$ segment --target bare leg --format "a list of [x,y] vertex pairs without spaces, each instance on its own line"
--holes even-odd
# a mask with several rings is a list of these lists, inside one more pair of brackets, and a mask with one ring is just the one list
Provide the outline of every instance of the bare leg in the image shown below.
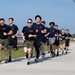
[[27,47],[24,47],[24,51],[26,54],[26,58],[28,58],[28,51]]
[[44,44],[43,42],[40,48],[42,52],[41,51],[42,57],[43,59],[45,55],[44,50]]
[[7,60],[8,58],[8,48],[4,48],[6,57]]
[[62,54],[64,54],[65,43],[64,45],[63,43],[62,48]]
[[9,60],[8,59],[9,54],[8,49],[8,47],[4,47],[5,55],[6,56],[5,63],[8,63]]
[[60,49],[62,50],[62,55],[63,53],[63,45],[60,45]]
[[54,56],[54,52],[53,49],[54,51],[54,47],[53,43],[51,43],[50,48],[52,56],[53,58]]
[[58,46],[54,45],[54,54],[56,51],[57,47]]
[[28,62],[30,62],[31,54],[31,48],[28,48]]
[[9,46],[9,62],[11,62],[11,61],[12,52],[11,54],[12,46]]
[[40,49],[42,54],[43,52],[44,54],[44,44],[42,43]]
[[27,53],[27,47],[24,47],[24,52]]

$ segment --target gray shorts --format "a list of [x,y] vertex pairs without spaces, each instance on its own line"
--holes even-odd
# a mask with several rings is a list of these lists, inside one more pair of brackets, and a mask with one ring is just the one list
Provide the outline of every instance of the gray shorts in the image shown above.
[[53,43],[53,45],[55,41],[55,37],[51,38],[49,38],[49,44]]

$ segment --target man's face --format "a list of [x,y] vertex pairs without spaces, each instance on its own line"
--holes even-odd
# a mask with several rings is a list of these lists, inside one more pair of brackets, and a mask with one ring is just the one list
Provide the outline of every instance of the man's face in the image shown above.
[[53,24],[51,24],[50,27],[53,27]]
[[69,32],[67,29],[66,31],[67,35]]
[[40,23],[40,21],[41,21],[39,17],[36,18],[36,23]]
[[55,29],[58,29],[58,26],[55,26]]
[[13,24],[13,23],[12,19],[9,19],[9,24]]
[[32,21],[30,20],[28,20],[27,23],[29,27],[32,26]]
[[5,25],[4,24],[4,20],[1,20],[0,23],[1,26]]
[[62,33],[65,33],[65,30],[63,28]]

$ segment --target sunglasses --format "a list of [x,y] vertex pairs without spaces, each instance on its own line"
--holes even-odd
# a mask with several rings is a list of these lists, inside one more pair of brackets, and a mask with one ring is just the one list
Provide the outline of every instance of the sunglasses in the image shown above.
[[30,24],[33,22],[26,22]]

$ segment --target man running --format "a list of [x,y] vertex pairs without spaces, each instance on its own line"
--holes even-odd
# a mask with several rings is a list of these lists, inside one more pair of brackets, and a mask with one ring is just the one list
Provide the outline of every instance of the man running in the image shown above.
[[23,27],[22,32],[22,36],[24,43],[24,51],[27,55],[28,53],[28,60],[27,65],[31,64],[30,63],[31,54],[34,42],[34,40],[36,37],[36,31],[34,27],[32,26],[33,22],[32,19],[28,19],[27,24],[27,26]]
[[[43,35],[46,31],[45,26],[41,24],[41,20],[42,20],[41,16],[37,15],[38,16],[35,16],[36,23],[33,23],[33,27],[36,29],[37,37],[35,40],[34,44],[36,52],[36,57],[35,62],[39,62],[38,61],[40,54],[40,50],[39,50],[42,44],[42,43],[44,36]],[[44,51],[42,51],[42,56],[44,53]]]
[[49,32],[49,39],[50,49],[52,57],[54,57],[55,54],[53,50],[54,50],[54,45],[55,39],[56,29],[54,27],[55,23],[54,22],[50,22],[49,25],[50,25]]
[[6,57],[5,62],[6,64],[8,61],[8,39],[9,35],[13,34],[12,33],[12,31],[9,26],[5,24],[5,22],[4,18],[1,18],[0,21],[0,64],[2,61],[2,52],[1,54],[2,44],[4,47],[4,49]]
[[59,56],[59,37],[61,36],[61,32],[58,28],[58,25],[55,25],[56,32],[55,37],[54,48],[55,49],[54,52],[55,52],[57,48],[57,56]]
[[64,29],[62,29],[61,32],[61,37],[59,38],[60,42],[60,49],[62,50],[62,54],[64,54],[65,42],[66,34]]
[[14,20],[15,19],[11,17],[7,20],[9,21],[9,25],[10,29],[14,32],[12,33],[14,34],[10,35],[9,40],[9,62],[11,62],[11,52],[12,46],[14,50],[17,50],[17,37],[20,31],[19,31],[18,27],[14,24],[13,25]]
[[69,33],[69,29],[66,29],[66,39],[65,37],[66,41],[65,43],[66,49],[66,55],[68,50],[68,49],[70,42],[70,41],[72,37],[73,36]]
[[[46,31],[46,33],[42,35],[44,35],[43,43],[45,44],[46,42],[47,46],[48,51],[49,50],[49,46],[50,48],[49,43],[49,37],[47,35],[48,31],[48,27],[46,27],[46,22],[45,21],[41,21],[41,25],[42,23],[45,27]],[[43,46],[42,44],[43,50],[46,50],[44,48],[44,44]]]

